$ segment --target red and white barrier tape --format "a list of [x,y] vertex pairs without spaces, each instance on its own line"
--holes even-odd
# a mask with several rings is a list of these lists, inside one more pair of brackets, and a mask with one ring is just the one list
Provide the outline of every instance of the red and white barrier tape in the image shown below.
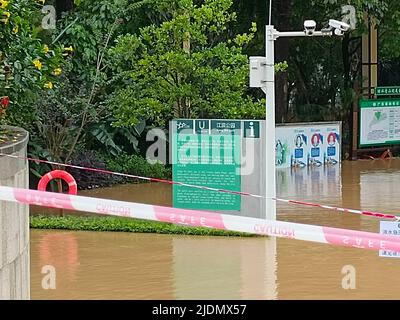
[[400,251],[400,237],[360,231],[278,221],[274,221],[243,217],[204,211],[182,209],[136,203],[55,193],[25,189],[0,186],[0,200],[57,208],[134,218],[166,222],[191,226],[204,227],[280,237],[329,244],[339,246],[352,247],[375,250],[381,250]]
[[369,211],[352,209],[338,207],[307,202],[295,200],[291,200],[276,198],[277,201],[293,204],[315,207],[343,212],[363,215],[378,218],[391,219],[400,220],[400,216],[395,215]]
[[[266,199],[266,197],[259,195],[245,192],[222,189],[215,188],[184,183],[176,181],[141,176],[116,172],[108,170],[80,166],[68,164],[59,163],[51,161],[43,160],[27,157],[20,157],[20,156],[4,154],[0,153],[0,156],[5,156],[20,159],[60,166],[96,172],[105,174],[109,174],[121,176],[153,182],[168,183],[168,184],[200,189],[211,191],[231,194],[252,197],[262,199]],[[368,216],[378,218],[382,218],[396,220],[400,220],[400,216],[395,215],[369,211],[345,208],[302,201],[277,198],[273,198],[273,200],[290,204],[322,208],[325,209]]]

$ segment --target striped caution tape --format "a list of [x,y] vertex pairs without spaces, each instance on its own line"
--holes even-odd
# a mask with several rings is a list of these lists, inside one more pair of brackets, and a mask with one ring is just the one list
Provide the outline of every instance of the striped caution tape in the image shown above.
[[[222,189],[179,182],[170,180],[147,177],[136,175],[123,173],[107,170],[87,167],[60,163],[52,161],[42,160],[28,157],[24,157],[13,155],[4,154],[0,153],[0,156],[5,156],[14,158],[60,166],[95,172],[120,176],[152,182],[164,183],[186,187],[211,191],[231,194],[245,196],[262,199],[266,199],[266,197],[259,195],[245,192]],[[377,212],[353,209],[339,207],[309,202],[278,198],[273,198],[275,201],[304,206],[315,207],[342,212],[356,214],[378,218],[382,218],[396,220],[400,220],[400,216]]]
[[367,232],[312,225],[259,219],[223,214],[212,212],[182,209],[129,202],[87,197],[41,191],[0,186],[0,200],[54,208],[58,208],[118,216],[166,222],[190,226],[203,227],[265,235],[322,243],[340,246],[351,247],[374,250],[400,251],[400,237]]

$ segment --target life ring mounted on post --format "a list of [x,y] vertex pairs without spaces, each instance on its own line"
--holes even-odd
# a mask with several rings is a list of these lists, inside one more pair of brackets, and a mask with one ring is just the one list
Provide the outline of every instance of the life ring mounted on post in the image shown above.
[[48,174],[43,175],[38,184],[38,190],[41,191],[46,191],[48,183],[52,180],[58,178],[63,180],[67,183],[69,187],[68,194],[73,195],[77,195],[77,184],[75,180],[71,174],[65,171],[61,170],[56,170],[52,171],[47,173]]

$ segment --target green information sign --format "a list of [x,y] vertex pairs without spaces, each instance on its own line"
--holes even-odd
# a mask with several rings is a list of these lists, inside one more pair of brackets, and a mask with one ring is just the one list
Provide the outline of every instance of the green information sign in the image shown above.
[[375,90],[375,95],[378,96],[395,95],[400,95],[400,86],[389,86],[385,87],[376,87]]
[[367,146],[391,145],[400,143],[400,99],[372,99],[368,100],[360,100],[360,147]]
[[[175,181],[221,189],[240,191],[241,187],[240,162],[241,152],[241,122],[233,120],[194,120],[180,119],[172,121],[171,135],[172,145],[173,179]],[[173,185],[173,206],[180,208],[211,210],[230,210],[239,211],[241,207],[241,196],[182,186]]]

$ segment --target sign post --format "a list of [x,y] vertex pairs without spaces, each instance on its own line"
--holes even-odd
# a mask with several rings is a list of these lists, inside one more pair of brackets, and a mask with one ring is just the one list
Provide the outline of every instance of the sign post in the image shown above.
[[276,183],[275,160],[275,95],[274,42],[280,37],[299,37],[322,36],[330,36],[334,35],[341,36],[350,29],[350,25],[346,23],[332,19],[329,19],[329,28],[322,29],[319,31],[315,31],[316,23],[313,19],[304,21],[304,31],[296,31],[278,32],[270,22],[266,27],[265,43],[266,45],[266,57],[250,57],[250,87],[259,87],[266,93],[266,119],[265,142],[266,186],[265,190],[266,202],[266,220],[276,220],[276,203],[274,199],[276,198]]
[[266,76],[265,90],[266,96],[266,120],[265,124],[266,128],[265,133],[266,134],[265,141],[265,158],[266,166],[265,170],[266,174],[265,178],[266,188],[265,187],[266,193],[266,220],[276,220],[276,200],[275,202],[276,194],[275,152],[275,85],[274,56],[274,40],[275,42],[277,32],[272,25],[266,25],[266,69],[265,67]]

